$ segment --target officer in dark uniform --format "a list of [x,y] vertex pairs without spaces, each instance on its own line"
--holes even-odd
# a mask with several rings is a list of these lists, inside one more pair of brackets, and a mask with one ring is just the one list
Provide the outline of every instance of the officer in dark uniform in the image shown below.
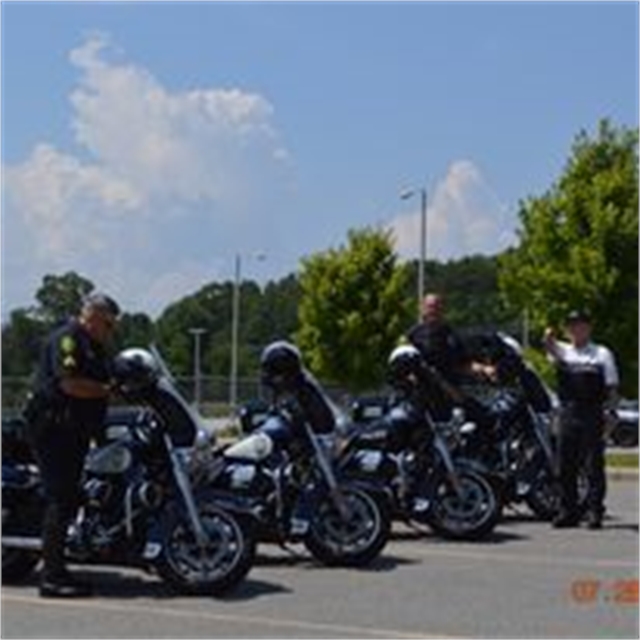
[[577,476],[581,465],[585,464],[589,484],[588,505],[588,528],[599,529],[602,525],[606,487],[604,453],[605,446],[603,432],[607,409],[612,410],[617,400],[618,374],[614,358],[610,350],[591,341],[591,322],[588,312],[576,310],[569,314],[566,321],[566,330],[571,342],[556,341],[553,329],[547,329],[545,336],[545,347],[550,358],[556,365],[558,385],[558,394],[561,405],[559,442],[558,447],[558,469],[561,492],[561,509],[553,523],[554,527],[570,527],[579,525],[580,516],[577,510]]
[[114,330],[120,310],[116,302],[104,294],[94,293],[85,300],[79,316],[53,331],[46,343],[42,355],[33,396],[25,413],[29,422],[31,441],[41,473],[47,504],[45,510],[42,533],[44,566],[41,579],[40,596],[57,597],[88,595],[90,588],[76,579],[67,571],[64,558],[67,529],[76,512],[83,464],[90,440],[102,426],[110,390],[110,365],[105,348]]
[[432,397],[432,411],[437,420],[447,419],[450,414],[453,402],[462,403],[469,417],[477,422],[484,422],[488,419],[483,409],[473,398],[463,396],[455,390],[465,378],[474,377],[494,379],[496,372],[493,366],[474,361],[469,356],[463,342],[455,331],[444,319],[442,296],[432,293],[425,297],[423,303],[422,321],[411,328],[406,335],[409,342],[418,349],[425,361],[437,371],[448,385],[451,393]]

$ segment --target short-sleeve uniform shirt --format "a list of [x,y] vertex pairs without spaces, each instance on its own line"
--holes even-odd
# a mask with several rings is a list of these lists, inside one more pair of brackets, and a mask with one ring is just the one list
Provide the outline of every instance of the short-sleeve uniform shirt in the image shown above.
[[102,424],[107,406],[107,399],[81,399],[65,395],[60,386],[61,381],[66,377],[81,377],[105,383],[110,379],[110,361],[103,346],[92,339],[77,321],[71,320],[52,333],[44,348],[37,382],[38,388],[46,393],[63,398],[68,418],[89,427],[97,427]]
[[[560,376],[559,383],[559,389],[560,399],[564,401],[576,400],[587,404],[591,401],[595,403],[601,403],[604,399],[605,387],[616,387],[619,383],[619,376],[613,354],[607,347],[590,342],[582,347],[576,347],[570,343],[557,341],[556,343],[557,355],[551,355],[550,359],[556,362]],[[601,390],[589,387],[589,380],[593,378],[598,375],[602,386]]]

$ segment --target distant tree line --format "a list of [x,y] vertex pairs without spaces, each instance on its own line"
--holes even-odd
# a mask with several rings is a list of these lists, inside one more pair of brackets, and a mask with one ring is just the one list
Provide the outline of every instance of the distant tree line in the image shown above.
[[[233,281],[213,282],[167,306],[155,321],[144,313],[129,313],[124,309],[113,349],[157,343],[176,375],[189,375],[193,372],[194,340],[188,329],[199,328],[206,330],[201,339],[201,367],[203,375],[228,375],[230,370]],[[94,283],[73,271],[60,275],[46,275],[35,295],[36,305],[13,310],[2,328],[2,376],[30,376],[34,370],[42,341],[53,327],[78,312],[83,297],[95,289]],[[243,280],[240,287],[240,300],[238,354],[238,372],[240,376],[253,376],[257,373],[260,353],[264,346],[276,339],[298,340],[300,331],[299,310],[302,298],[300,274],[290,274],[281,279],[269,282],[261,287],[253,280]],[[446,292],[451,319],[462,326],[485,325],[507,317],[498,300],[496,257],[474,256],[444,263],[428,261],[425,269],[428,288]],[[401,314],[407,325],[415,320],[417,265],[415,261],[407,264],[401,295],[406,300]],[[363,291],[374,296],[377,283],[363,282]],[[399,323],[395,328],[398,340],[406,327]],[[407,304],[412,310],[406,313]]]

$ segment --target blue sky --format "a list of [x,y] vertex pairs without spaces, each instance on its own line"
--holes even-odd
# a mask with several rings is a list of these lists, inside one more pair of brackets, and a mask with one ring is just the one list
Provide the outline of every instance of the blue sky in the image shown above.
[[[561,172],[576,134],[582,129],[593,131],[599,118],[610,117],[617,125],[638,125],[638,3],[532,3],[393,2],[262,3],[174,2],[35,3],[2,2],[2,317],[15,307],[30,305],[44,274],[76,270],[119,298],[127,310],[158,314],[168,302],[193,292],[209,280],[232,278],[234,254],[242,253],[244,276],[262,281],[295,271],[302,256],[343,243],[348,229],[369,224],[393,228],[398,252],[404,258],[418,256],[419,199],[399,200],[401,189],[425,187],[429,193],[427,254],[442,260],[475,253],[496,253],[515,241],[518,200],[546,191]],[[265,261],[251,258],[264,251]]]

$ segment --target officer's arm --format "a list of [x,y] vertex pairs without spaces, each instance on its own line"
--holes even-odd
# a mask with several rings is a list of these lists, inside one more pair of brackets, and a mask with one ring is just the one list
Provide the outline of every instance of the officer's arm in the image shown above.
[[79,399],[100,399],[105,398],[111,393],[111,385],[88,378],[65,376],[60,380],[60,387],[64,394]]
[[607,390],[607,397],[605,401],[605,407],[609,410],[614,411],[617,406],[619,399],[618,391],[619,381],[619,377],[617,368],[613,354],[610,350],[605,347],[601,347],[601,356],[604,368],[605,383]]
[[544,335],[544,346],[549,359],[555,362],[561,361],[564,355],[562,347],[556,338],[555,331],[551,328],[546,328]]

